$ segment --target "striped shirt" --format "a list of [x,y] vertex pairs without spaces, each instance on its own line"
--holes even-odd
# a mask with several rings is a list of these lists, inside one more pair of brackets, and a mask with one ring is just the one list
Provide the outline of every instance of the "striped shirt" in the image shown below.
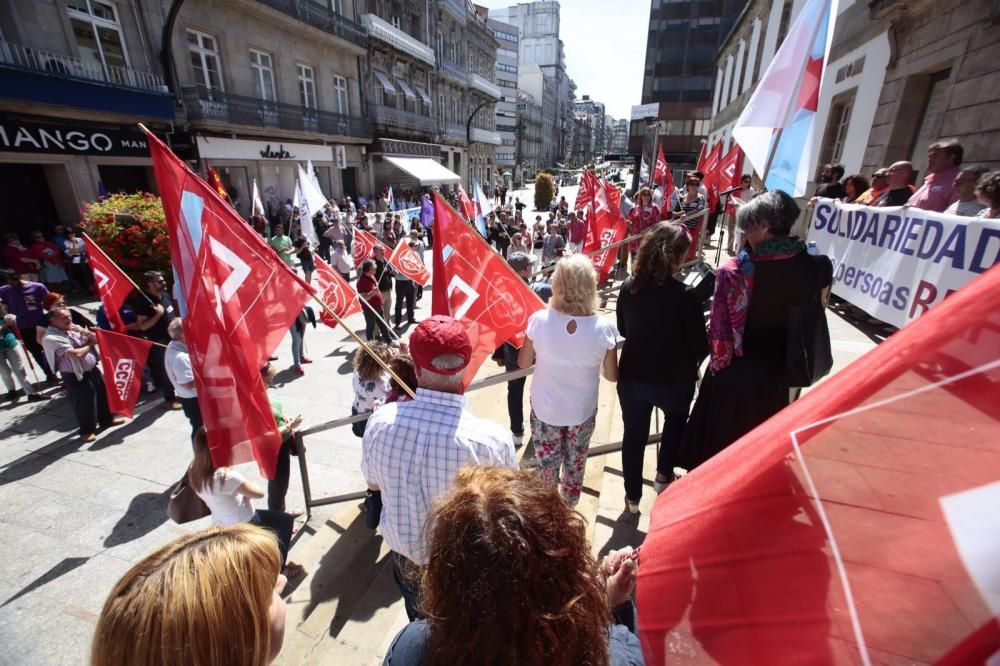
[[511,434],[499,425],[474,416],[465,409],[467,401],[464,396],[418,388],[415,401],[391,403],[380,408],[370,417],[364,434],[361,466],[366,482],[380,487],[383,503],[380,530],[389,547],[419,565],[427,564],[427,547],[424,537],[424,524],[435,500],[451,486],[458,470],[467,465],[481,464],[517,468]]

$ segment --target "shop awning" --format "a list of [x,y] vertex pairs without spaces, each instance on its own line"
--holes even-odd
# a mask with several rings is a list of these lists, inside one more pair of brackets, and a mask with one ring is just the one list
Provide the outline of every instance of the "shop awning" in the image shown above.
[[461,178],[437,161],[430,158],[388,157],[384,158],[393,165],[419,180],[421,186],[427,186],[449,184],[459,182]]
[[409,99],[414,102],[416,101],[416,96],[413,91],[407,83],[403,79],[399,79],[395,82],[400,88],[405,96]]
[[373,70],[373,73],[386,92],[392,95],[396,95],[396,90],[392,83],[387,75],[377,70]]
[[425,89],[417,85],[416,90],[417,93],[426,105],[430,106],[432,103],[431,99]]

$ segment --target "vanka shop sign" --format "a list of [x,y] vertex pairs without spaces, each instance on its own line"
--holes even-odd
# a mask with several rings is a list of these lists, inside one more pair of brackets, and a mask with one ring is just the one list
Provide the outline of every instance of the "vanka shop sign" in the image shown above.
[[31,153],[149,157],[145,135],[137,128],[106,129],[80,124],[42,124],[3,120],[0,124],[0,150],[5,151]]

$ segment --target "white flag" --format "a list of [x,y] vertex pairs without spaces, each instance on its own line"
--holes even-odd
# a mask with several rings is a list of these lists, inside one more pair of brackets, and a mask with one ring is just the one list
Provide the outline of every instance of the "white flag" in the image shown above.
[[252,194],[252,215],[266,215],[266,211],[261,198],[256,178],[253,179]]

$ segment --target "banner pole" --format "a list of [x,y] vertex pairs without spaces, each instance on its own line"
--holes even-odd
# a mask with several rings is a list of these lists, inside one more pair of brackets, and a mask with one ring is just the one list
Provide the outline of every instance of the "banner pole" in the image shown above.
[[[20,341],[20,346],[35,379],[35,383],[40,383],[36,368],[31,356],[25,345],[19,329],[15,326],[12,329],[16,338]],[[50,370],[55,374],[55,370],[54,368]]]
[[777,128],[772,146],[770,148],[762,179],[762,185],[765,190],[767,189],[767,179],[771,170],[783,132],[783,128]]

